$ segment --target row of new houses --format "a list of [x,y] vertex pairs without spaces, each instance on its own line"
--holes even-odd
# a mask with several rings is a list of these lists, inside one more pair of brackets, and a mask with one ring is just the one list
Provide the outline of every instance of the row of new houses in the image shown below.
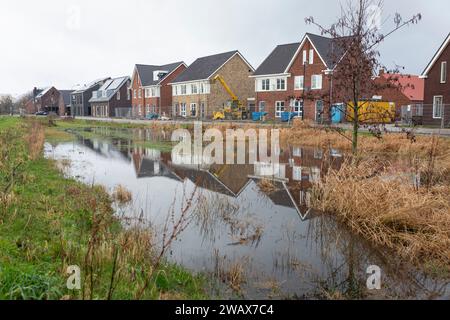
[[[238,50],[200,58],[188,66],[182,61],[165,65],[135,65],[131,79],[127,76],[113,79],[109,78],[100,79],[77,89],[68,95],[66,89],[60,92],[53,87],[42,91],[36,90],[34,97],[27,107],[27,111],[31,113],[42,110],[55,111],[62,115],[102,117],[130,117],[143,118],[152,113],[174,118],[178,117],[202,119],[212,118],[213,114],[230,103],[230,97],[220,84],[213,81],[214,77],[220,74],[243,103],[247,104],[250,111],[267,112],[269,118],[280,118],[283,111],[291,110],[298,113],[302,118],[320,122],[329,120],[323,98],[332,88],[331,76],[336,66],[332,63],[333,39],[307,33],[301,42],[277,46],[256,70],[251,65]],[[386,90],[376,94],[386,101],[395,102],[397,106],[423,104],[423,123],[438,125],[450,122],[450,104],[450,86],[447,80],[448,64],[450,57],[450,33],[421,76],[400,75],[399,80],[402,85],[409,84],[401,90]],[[389,81],[387,75],[381,72],[375,81]]]

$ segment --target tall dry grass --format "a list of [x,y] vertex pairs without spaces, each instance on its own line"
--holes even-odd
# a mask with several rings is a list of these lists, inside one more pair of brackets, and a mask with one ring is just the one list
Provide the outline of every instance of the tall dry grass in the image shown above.
[[[349,151],[352,149],[351,138],[351,133],[332,128],[324,128],[314,127],[311,123],[296,120],[291,128],[280,129],[280,139],[291,144],[296,144],[305,146],[318,147],[326,149],[331,148],[339,149],[343,151]],[[360,134],[359,139],[359,149],[360,153],[392,153],[404,155],[410,154],[411,152],[417,155],[425,156],[429,151],[429,147],[435,138],[432,136],[416,136],[407,131],[403,133],[387,133],[379,135]],[[439,142],[439,146],[436,151],[438,156],[450,152],[450,139],[441,138]]]
[[367,160],[356,163],[349,160],[338,170],[332,170],[312,189],[312,205],[317,209],[334,215],[356,232],[375,244],[392,249],[402,257],[417,264],[421,264],[425,261],[450,269],[450,181],[434,183],[427,185],[418,185],[411,174],[407,172],[399,173],[384,164],[381,170],[379,160]]
[[45,131],[43,126],[37,120],[32,120],[27,123],[28,127],[28,132],[25,138],[28,147],[29,153],[31,160],[35,160],[42,155],[43,146],[45,141]]

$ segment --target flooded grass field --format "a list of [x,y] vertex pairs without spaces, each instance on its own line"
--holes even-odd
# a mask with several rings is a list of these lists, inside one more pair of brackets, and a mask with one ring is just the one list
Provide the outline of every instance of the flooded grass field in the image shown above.
[[[396,260],[390,252],[373,248],[362,239],[354,235],[328,215],[315,212],[309,208],[309,193],[312,186],[329,167],[339,168],[344,156],[337,150],[324,150],[286,145],[279,150],[280,164],[275,166],[262,163],[247,165],[180,165],[171,151],[170,132],[141,129],[81,128],[72,132],[72,141],[45,143],[45,157],[57,160],[67,176],[75,178],[85,183],[104,185],[112,194],[118,185],[131,192],[131,203],[114,208],[126,224],[127,220],[138,220],[153,228],[160,243],[172,228],[180,228],[180,232],[171,246],[166,258],[192,271],[208,275],[211,280],[210,289],[212,296],[224,298],[270,299],[275,298],[337,299],[342,298],[450,298],[450,288],[447,283],[433,279]],[[381,267],[383,290],[367,290],[368,267],[373,265]]]

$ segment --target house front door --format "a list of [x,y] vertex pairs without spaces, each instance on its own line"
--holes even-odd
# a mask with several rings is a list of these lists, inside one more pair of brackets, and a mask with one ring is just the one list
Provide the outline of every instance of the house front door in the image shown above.
[[201,103],[201,118],[204,119],[206,118],[206,108],[205,103]]
[[322,100],[317,100],[315,104],[315,119],[316,123],[323,123],[323,117],[324,109],[324,105]]

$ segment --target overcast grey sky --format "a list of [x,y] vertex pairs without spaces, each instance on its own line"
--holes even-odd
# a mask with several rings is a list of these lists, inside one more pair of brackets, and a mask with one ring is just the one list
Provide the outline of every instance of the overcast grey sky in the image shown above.
[[[68,1],[54,0],[11,0],[0,2],[0,39],[2,43],[0,53],[0,93],[21,93],[36,87],[53,85],[60,89],[70,89],[75,85],[89,82],[99,77],[130,75],[135,63],[164,64],[182,60],[189,64],[198,57],[238,49],[256,68],[276,45],[300,41],[305,32],[319,32],[315,27],[305,25],[304,18],[313,15],[317,21],[327,25],[334,21],[338,14],[339,0],[333,0],[177,0],[72,0]],[[386,31],[392,24],[394,13],[399,11],[405,18],[419,12],[423,14],[423,19],[418,25],[414,25],[400,31],[385,41],[380,48],[382,62],[388,66],[396,64],[405,66],[408,73],[420,73],[450,31],[450,0],[386,0],[382,18],[389,21],[383,27]]]

